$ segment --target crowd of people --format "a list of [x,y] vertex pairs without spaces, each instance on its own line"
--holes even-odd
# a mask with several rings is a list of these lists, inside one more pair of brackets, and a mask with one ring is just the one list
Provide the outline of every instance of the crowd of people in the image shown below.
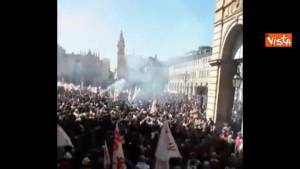
[[171,131],[182,157],[182,158],[170,158],[170,169],[238,169],[242,168],[243,154],[243,137],[241,133],[231,130],[230,126],[225,124],[221,130],[216,129],[213,119],[207,119],[199,101],[181,96],[168,95],[156,96],[155,99],[138,97],[133,100],[128,101],[125,93],[117,99],[113,98],[107,93],[95,92],[91,92],[87,90],[66,90],[61,87],[58,90],[57,113],[57,122],[61,126],[71,139],[73,146],[58,147],[58,168],[63,169],[104,169],[103,160],[104,156],[103,147],[105,140],[110,153],[108,154],[112,155],[113,135],[117,121],[122,137],[122,142],[126,163],[127,169],[154,169],[155,153],[161,127],[164,121],[168,120]]

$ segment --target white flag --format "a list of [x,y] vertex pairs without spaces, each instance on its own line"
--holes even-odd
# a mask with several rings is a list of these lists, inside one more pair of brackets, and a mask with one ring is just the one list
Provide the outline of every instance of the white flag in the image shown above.
[[162,128],[160,133],[160,137],[158,143],[155,155],[156,159],[155,169],[169,169],[169,159],[173,157],[182,158],[182,157],[178,149],[178,147],[176,143],[175,142],[169,127],[168,125],[168,121],[165,121]]
[[150,112],[151,114],[156,112],[157,110],[156,103],[157,105],[157,101],[155,98],[152,103],[151,111]]
[[113,99],[115,101],[117,101],[119,96],[119,91],[118,91],[115,89],[114,88]]
[[68,146],[72,146],[73,148],[73,145],[70,138],[69,137],[61,127],[57,124],[57,146],[59,147]]
[[104,169],[109,169],[109,167],[111,164],[109,152],[106,142],[106,140],[103,146],[104,156]]
[[132,95],[132,89],[130,89],[128,93],[128,101],[131,102],[132,98],[133,93]]
[[113,152],[113,160],[112,169],[126,169],[124,153],[123,152],[122,144],[122,140],[120,132],[118,127],[118,123],[117,122],[116,127],[114,134]]
[[134,93],[132,97],[131,101],[134,101],[137,96],[139,93],[141,89],[136,87],[134,91]]

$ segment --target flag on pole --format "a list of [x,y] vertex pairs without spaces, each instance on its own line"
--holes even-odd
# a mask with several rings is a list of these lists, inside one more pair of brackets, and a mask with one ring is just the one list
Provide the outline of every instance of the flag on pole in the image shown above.
[[57,124],[57,146],[59,147],[68,146],[72,146],[73,148],[73,145],[70,138],[69,137],[61,127]]
[[132,89],[130,89],[128,93],[128,101],[131,102],[131,99],[133,94],[132,93]]
[[109,169],[109,167],[111,164],[109,152],[106,142],[106,140],[103,146],[102,146],[104,153],[104,169]]
[[135,101],[134,100],[137,96],[139,93],[141,89],[136,87],[135,88],[134,93],[132,97],[131,101]]
[[157,110],[156,103],[157,105],[157,101],[155,98],[152,103],[152,106],[150,112],[152,114],[156,112]]
[[115,70],[114,76],[114,80],[117,80],[118,78],[117,70],[116,72]]
[[113,152],[113,160],[112,169],[126,169],[124,153],[123,154],[122,142],[121,135],[118,127],[118,123],[117,122],[116,127],[114,134]]
[[155,168],[156,169],[169,169],[169,159],[173,157],[182,158],[177,145],[173,137],[169,127],[168,125],[168,121],[165,121],[161,130],[160,135],[160,136],[155,154],[156,159]]

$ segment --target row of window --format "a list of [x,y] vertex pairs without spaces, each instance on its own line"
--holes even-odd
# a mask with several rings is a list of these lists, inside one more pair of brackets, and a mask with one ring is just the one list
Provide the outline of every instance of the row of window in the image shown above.
[[[187,90],[185,89],[193,90],[193,87],[194,89],[197,85],[197,83],[193,85],[192,83],[192,85],[190,84],[184,85],[186,84],[180,83],[171,83],[169,84],[169,88],[170,90],[174,90],[178,91],[183,89]],[[202,87],[202,82],[201,85]],[[207,83],[206,84],[207,86]]]
[[204,64],[202,65],[207,64],[208,66],[208,63],[209,57],[203,57],[205,58],[198,59],[191,61],[185,62],[178,64],[174,65],[174,68],[178,68],[190,66],[194,65],[193,66],[201,64]]
[[203,57],[205,58],[198,59],[194,61],[194,65],[199,65],[201,62],[201,64],[205,64],[208,63],[209,58],[207,57]]
[[172,79],[187,79],[194,78],[192,79],[199,78],[207,78],[209,75],[209,70],[203,70],[196,72],[196,71],[191,73],[185,74],[178,74],[172,75]]
[[169,87],[171,89],[169,90],[174,90],[179,91],[181,89],[185,89],[190,88],[191,90],[192,86],[190,86],[188,87],[178,83],[171,83]]

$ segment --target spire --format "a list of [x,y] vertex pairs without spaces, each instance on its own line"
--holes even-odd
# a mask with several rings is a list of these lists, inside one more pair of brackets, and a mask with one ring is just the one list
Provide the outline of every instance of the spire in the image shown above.
[[120,38],[120,42],[124,42],[124,39],[122,30],[121,29]]
[[118,43],[118,45],[117,45],[119,49],[121,49],[125,48],[125,44],[122,30],[121,29],[120,37]]

